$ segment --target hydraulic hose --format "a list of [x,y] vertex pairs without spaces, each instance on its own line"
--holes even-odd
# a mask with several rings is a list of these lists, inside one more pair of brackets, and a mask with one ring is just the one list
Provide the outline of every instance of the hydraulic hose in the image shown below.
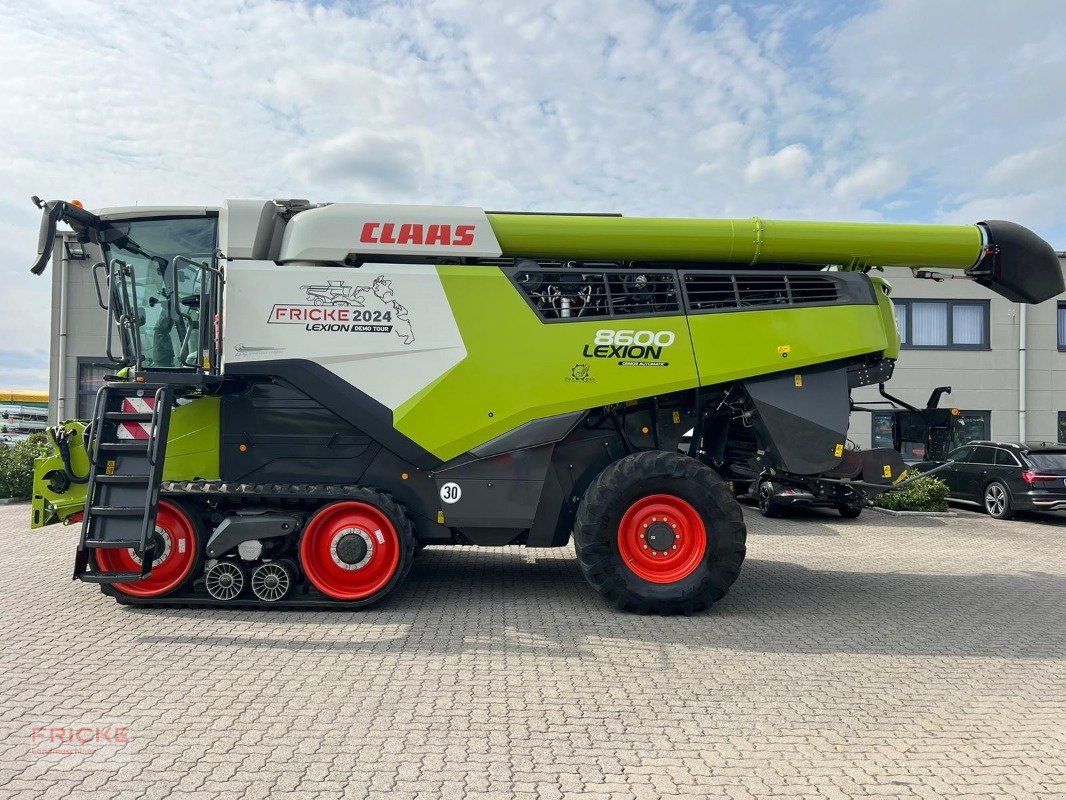
[[78,476],[74,471],[72,465],[69,444],[71,432],[61,428],[61,433],[57,435],[57,428],[49,428],[49,432],[54,443],[60,455],[64,470],[64,472],[71,483],[82,484],[88,483],[89,477],[87,473],[85,476]]

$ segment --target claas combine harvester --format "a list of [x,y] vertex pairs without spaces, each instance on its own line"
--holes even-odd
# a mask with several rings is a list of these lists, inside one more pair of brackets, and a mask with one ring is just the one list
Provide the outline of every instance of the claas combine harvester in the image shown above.
[[[900,348],[887,282],[870,271],[883,265],[958,271],[1015,302],[1038,303],[1063,291],[1061,268],[1051,247],[1025,228],[998,220],[965,226],[630,218],[613,215],[486,213],[478,208],[232,200],[220,208],[130,207],[89,212],[76,204],[35,200],[44,213],[34,274],[47,265],[60,221],[94,254],[99,302],[108,311],[107,348],[116,370],[97,396],[93,420],[65,421],[51,430],[56,453],[37,462],[31,523],[76,522],[82,528],[73,574],[128,604],[357,607],[376,602],[402,583],[422,545],[565,546],[573,536],[581,571],[595,588],[620,609],[662,613],[698,611],[722,597],[741,570],[747,531],[728,482],[733,475],[799,480],[846,513],[897,480],[904,465],[892,450],[855,452],[845,447],[851,389],[887,381]],[[684,453],[677,444],[693,430]]]

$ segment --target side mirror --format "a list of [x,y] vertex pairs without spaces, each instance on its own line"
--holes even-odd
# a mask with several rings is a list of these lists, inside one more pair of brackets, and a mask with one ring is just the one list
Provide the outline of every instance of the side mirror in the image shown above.
[[37,258],[30,270],[32,274],[39,276],[43,273],[52,255],[58,222],[62,216],[64,210],[62,201],[55,201],[43,204],[44,212],[39,229],[38,250]]

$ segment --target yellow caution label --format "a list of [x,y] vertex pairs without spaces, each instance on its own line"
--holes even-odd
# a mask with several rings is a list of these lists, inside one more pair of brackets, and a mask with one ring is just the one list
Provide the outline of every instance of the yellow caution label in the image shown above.
[[443,510],[439,510],[437,514],[437,524],[445,524],[445,519]]
[[106,462],[105,469],[105,473],[108,475],[112,475],[115,473],[116,465],[116,459],[110,459]]
[[794,383],[797,388],[802,388],[803,384],[803,376],[800,374],[795,374],[794,379]]
[[672,419],[674,424],[680,424],[681,420],[681,416],[679,411],[674,411],[672,415]]
[[791,349],[790,345],[781,345],[776,348],[779,355],[786,355],[790,353]]
[[839,458],[843,456],[844,450],[844,444],[837,444],[834,448],[834,456]]
[[886,478],[892,478],[892,470],[890,465],[883,465],[883,476]]

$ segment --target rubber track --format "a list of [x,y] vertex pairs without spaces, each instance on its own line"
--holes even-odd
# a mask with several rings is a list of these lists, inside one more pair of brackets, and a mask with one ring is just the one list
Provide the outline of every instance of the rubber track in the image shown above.
[[[184,591],[158,598],[138,598],[122,594],[104,583],[100,587],[103,593],[114,598],[121,605],[148,607],[199,609],[203,608],[317,610],[352,611],[380,602],[404,581],[411,568],[417,548],[412,524],[403,507],[388,494],[371,488],[344,484],[345,496],[330,498],[339,501],[365,502],[376,506],[386,513],[396,526],[401,545],[401,562],[394,577],[386,588],[373,597],[358,601],[340,601],[321,594],[300,574],[295,577],[306,585],[314,597],[296,599],[290,596],[275,602],[260,601],[252,595],[232,601],[218,601],[205,592],[201,594]],[[171,490],[168,494],[187,499],[190,494],[207,494],[207,492],[175,492]],[[276,493],[268,496],[280,496]]]

